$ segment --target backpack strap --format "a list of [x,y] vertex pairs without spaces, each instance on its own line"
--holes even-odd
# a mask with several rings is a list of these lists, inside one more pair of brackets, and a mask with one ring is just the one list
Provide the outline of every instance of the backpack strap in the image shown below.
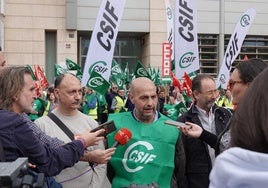
[[49,113],[48,116],[51,120],[53,120],[58,126],[59,127],[60,127],[65,134],[72,140],[74,140],[74,135],[66,125],[53,113]]

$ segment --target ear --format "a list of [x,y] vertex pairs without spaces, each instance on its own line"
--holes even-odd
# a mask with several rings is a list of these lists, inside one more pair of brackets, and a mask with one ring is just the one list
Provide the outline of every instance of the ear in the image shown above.
[[131,92],[130,94],[129,92],[128,97],[133,104],[134,104],[134,96]]
[[58,99],[59,93],[59,89],[57,88],[55,88],[53,94],[54,92],[55,97],[57,97]]
[[14,102],[18,100],[18,97],[17,96],[13,96],[12,99]]
[[201,94],[196,90],[195,89],[192,93],[194,99],[195,99],[199,98],[199,94]]

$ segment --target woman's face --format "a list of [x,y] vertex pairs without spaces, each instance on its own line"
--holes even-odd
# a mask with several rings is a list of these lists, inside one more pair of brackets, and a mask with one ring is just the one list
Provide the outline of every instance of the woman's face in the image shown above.
[[241,80],[239,71],[236,69],[235,68],[230,77],[229,83],[229,86],[233,99],[232,101],[234,105],[238,105],[249,85],[248,83],[243,83],[243,81]]

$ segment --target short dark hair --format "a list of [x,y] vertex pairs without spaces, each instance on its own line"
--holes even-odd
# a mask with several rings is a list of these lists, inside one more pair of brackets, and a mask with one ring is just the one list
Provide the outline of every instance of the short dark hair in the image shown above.
[[197,90],[195,91],[201,92],[201,86],[202,88],[201,84],[202,80],[206,79],[210,79],[214,81],[215,82],[214,78],[211,76],[207,74],[198,74],[197,76],[193,78],[192,83],[192,91]]
[[60,74],[62,75],[57,76],[54,82],[54,88],[58,88],[62,81],[65,76],[65,74]]
[[262,60],[257,58],[252,58],[248,60],[247,61],[238,63],[235,67],[239,72],[240,76],[240,78],[244,83],[248,83],[252,82],[255,77],[266,68],[268,64]]
[[267,96],[268,86],[267,82],[268,78],[268,68],[267,68],[255,78],[249,88],[248,88],[231,121],[231,145],[234,146],[239,147],[250,150],[264,153],[268,153],[268,126],[267,122],[268,112],[268,94]]

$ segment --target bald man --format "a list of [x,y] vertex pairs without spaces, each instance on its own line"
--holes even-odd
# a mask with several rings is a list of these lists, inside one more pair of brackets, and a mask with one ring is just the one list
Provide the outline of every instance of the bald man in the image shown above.
[[[62,74],[55,79],[54,88],[54,93],[59,102],[57,108],[51,112],[60,119],[65,125],[74,135],[83,132],[84,130],[96,128],[98,125],[98,123],[88,115],[84,114],[78,110],[82,101],[82,87],[80,81],[76,77],[71,74]],[[96,167],[89,166],[88,162],[81,161],[72,167],[64,170],[58,175],[55,178],[57,182],[61,183],[64,188],[82,187],[93,188],[98,188],[109,187],[109,183],[106,177],[106,164],[111,157],[115,150],[115,148],[111,148],[105,150],[103,142],[99,142],[97,146],[90,147],[87,154],[88,160],[96,163]],[[47,135],[58,138],[66,143],[70,142],[70,139],[67,135],[51,118],[47,116],[43,116],[35,121],[36,125],[40,127]]]
[[[121,187],[126,187],[133,183],[140,185],[145,185],[155,183],[162,188],[173,188],[182,187],[184,175],[185,162],[184,151],[181,140],[181,134],[175,127],[169,126],[164,123],[169,118],[159,113],[156,109],[158,98],[156,91],[156,87],[150,79],[144,77],[140,77],[132,81],[129,92],[130,101],[136,106],[132,112],[126,112],[115,114],[110,114],[109,119],[114,121],[117,129],[126,128],[130,130],[132,134],[132,138],[127,144],[118,146],[116,151],[109,162],[115,176],[109,178],[112,179],[112,187],[116,188]],[[115,142],[114,137],[115,132],[108,135],[108,146],[110,147]]]

